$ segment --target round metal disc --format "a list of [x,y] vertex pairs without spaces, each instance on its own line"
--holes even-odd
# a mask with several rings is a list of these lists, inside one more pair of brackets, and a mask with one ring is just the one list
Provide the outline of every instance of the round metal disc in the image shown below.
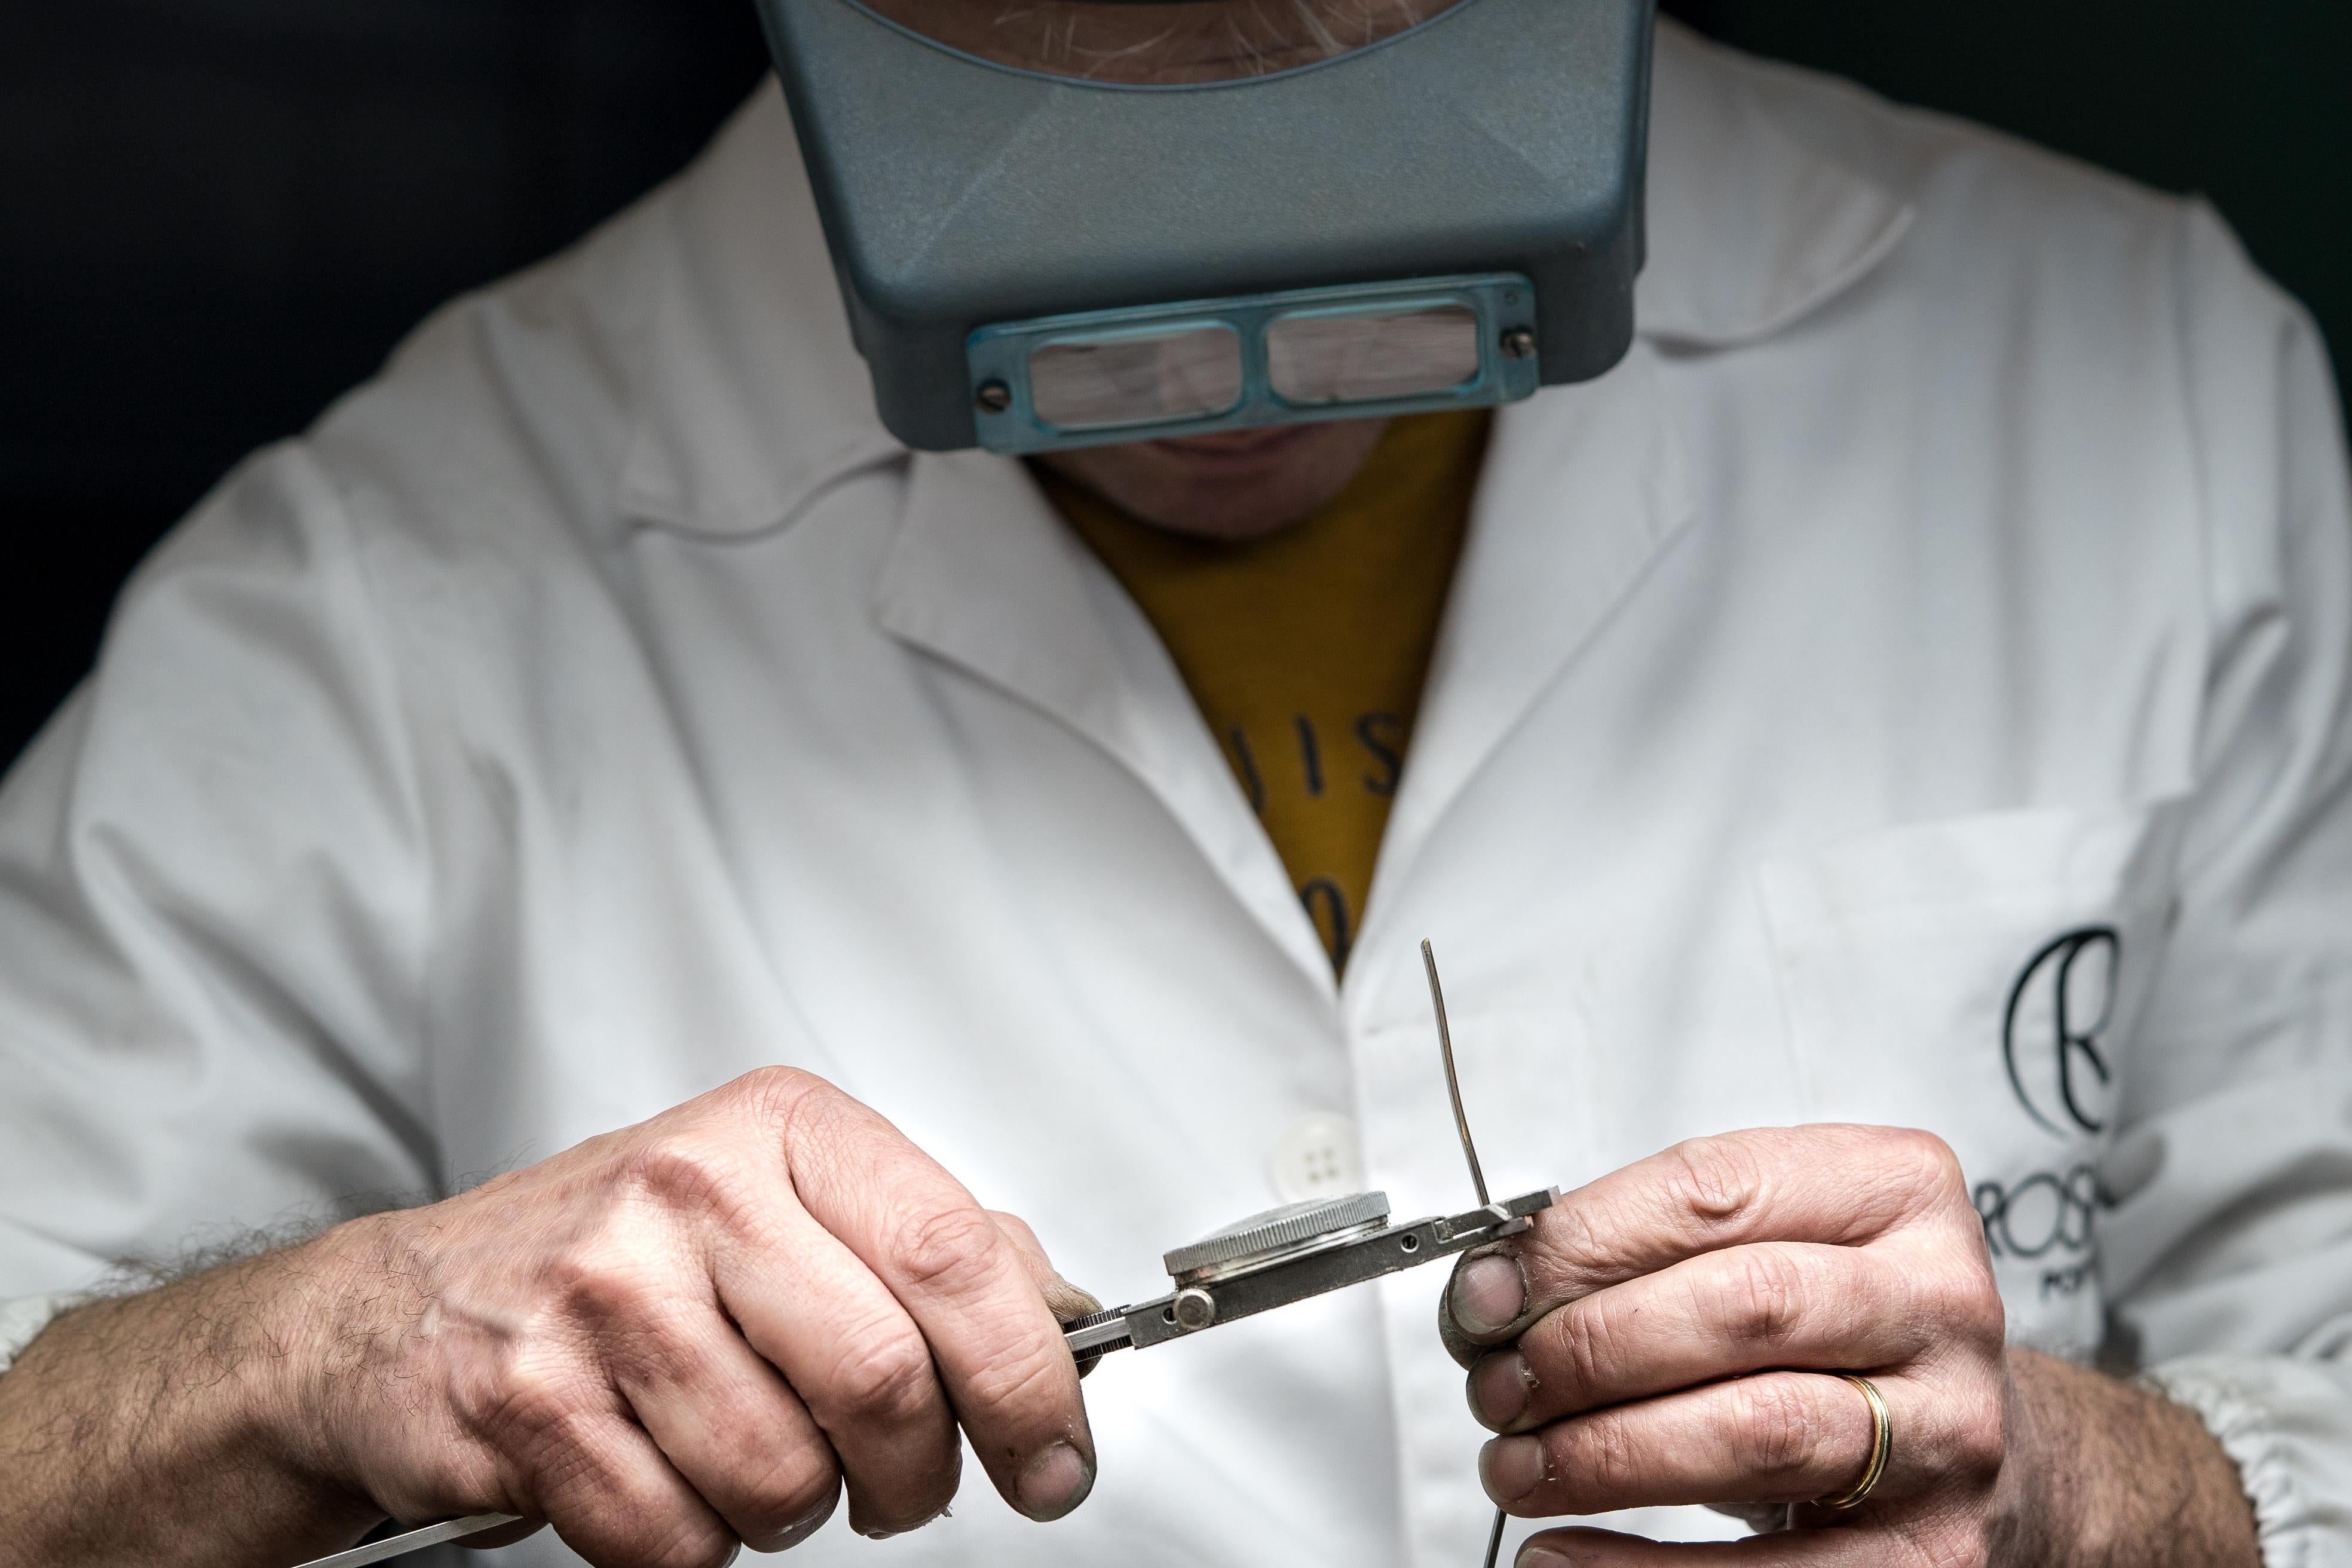
[[1391,1211],[1385,1193],[1374,1192],[1286,1205],[1252,1216],[1164,1255],[1163,1261],[1170,1275],[1180,1279],[1188,1273],[1255,1255],[1310,1245],[1336,1234],[1385,1222]]

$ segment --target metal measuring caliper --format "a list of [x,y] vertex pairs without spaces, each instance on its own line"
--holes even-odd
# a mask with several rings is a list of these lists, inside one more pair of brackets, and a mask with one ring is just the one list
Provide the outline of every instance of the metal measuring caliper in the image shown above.
[[[1425,940],[1422,945],[1452,1110],[1479,1206],[1452,1216],[1391,1223],[1386,1194],[1375,1192],[1296,1204],[1252,1216],[1162,1256],[1175,1290],[1141,1303],[1091,1314],[1063,1324],[1066,1341],[1082,1372],[1115,1350],[1143,1350],[1524,1233],[1536,1214],[1556,1203],[1558,1192],[1549,1188],[1501,1202],[1491,1201],[1465,1111],[1433,951]],[[519,1515],[493,1513],[446,1521],[375,1541],[310,1563],[301,1568],[357,1568],[519,1522]],[[1486,1557],[1486,1568],[1494,1568],[1506,1520],[1498,1510]]]

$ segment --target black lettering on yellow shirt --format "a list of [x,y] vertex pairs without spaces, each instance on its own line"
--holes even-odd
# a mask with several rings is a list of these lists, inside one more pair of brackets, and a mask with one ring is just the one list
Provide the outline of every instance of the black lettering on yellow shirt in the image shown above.
[[1183,537],[1133,520],[1088,492],[1041,469],[1040,478],[1056,508],[1119,581],[1157,630],[1288,873],[1337,969],[1343,971],[1364,909],[1391,803],[1401,784],[1423,686],[1465,537],[1490,425],[1485,412],[1416,416],[1393,421],[1367,466],[1339,496],[1294,526],[1265,539],[1232,543]]

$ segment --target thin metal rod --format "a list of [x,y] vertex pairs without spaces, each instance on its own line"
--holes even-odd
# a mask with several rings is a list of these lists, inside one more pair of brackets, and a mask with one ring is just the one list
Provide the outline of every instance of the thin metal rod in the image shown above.
[[1442,987],[1431,942],[1425,939],[1421,943],[1437,1026],[1446,1080],[1459,1137],[1480,1206],[1488,1206],[1492,1202],[1470,1131],[1461,1091]]
[[1497,1508],[1485,1558],[1485,1568],[1496,1568],[1502,1542],[1507,1517],[1505,1511]]
[[301,1568],[362,1568],[432,1546],[460,1540],[520,1521],[519,1516],[499,1512],[467,1517],[424,1527],[307,1563]]

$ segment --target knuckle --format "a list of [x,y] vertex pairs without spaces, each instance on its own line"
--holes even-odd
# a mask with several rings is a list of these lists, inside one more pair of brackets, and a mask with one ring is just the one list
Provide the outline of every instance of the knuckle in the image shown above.
[[1966,1195],[1967,1184],[1958,1157],[1948,1142],[1938,1135],[1919,1128],[1887,1129],[1886,1135],[1892,1152],[1909,1179],[1913,1190],[1923,1196]]
[[657,1315],[664,1294],[662,1256],[658,1249],[638,1245],[626,1234],[608,1232],[581,1242],[561,1254],[549,1267],[549,1282],[554,1304],[568,1320],[608,1329],[624,1325],[634,1327]]
[[1916,1310],[1939,1337],[1982,1346],[1998,1345],[2005,1338],[2006,1308],[1990,1268],[1979,1259],[1965,1258],[1945,1261],[1915,1273],[1910,1289],[1916,1293]]
[[1532,1292],[1539,1295],[1560,1289],[1574,1290],[1587,1287],[1591,1277],[1604,1271],[1613,1250],[1602,1234],[1596,1205],[1588,1198],[1578,1202],[1556,1204],[1535,1215],[1535,1226],[1520,1245],[1518,1256]]
[[1704,1228],[1718,1230],[1732,1227],[1755,1207],[1763,1184],[1761,1169],[1752,1147],[1734,1135],[1690,1139],[1670,1150],[1674,1181],[1679,1196],[1691,1216]]
[[929,1210],[914,1215],[905,1224],[892,1251],[906,1283],[919,1290],[958,1297],[977,1289],[992,1277],[1003,1237],[988,1214],[975,1206],[961,1205]]
[[1046,1251],[1033,1227],[1020,1215],[1002,1211],[991,1211],[991,1217],[1006,1236],[1018,1247],[1024,1249],[1041,1260],[1047,1260]]
[[1745,1465],[1755,1475],[1775,1480],[1806,1479],[1821,1453],[1821,1436],[1812,1407],[1790,1378],[1769,1374],[1740,1380],[1730,1386],[1734,1441]]
[[913,1331],[884,1331],[855,1337],[832,1369],[829,1402],[855,1419],[889,1427],[915,1421],[933,1402],[936,1387],[931,1359],[926,1342]]
[[1610,1346],[1613,1334],[1608,1310],[1595,1300],[1550,1313],[1531,1335],[1539,1352],[1546,1352],[1555,1365],[1538,1372],[1539,1380],[1548,1373],[1570,1389],[1581,1393],[1606,1388],[1611,1360]]
[[2006,1425],[1999,1394],[1995,1394],[1957,1424],[1948,1438],[1949,1453],[1946,1467],[1948,1476],[1980,1484],[2000,1473],[2006,1460],[2008,1448]]
[[569,1363],[534,1351],[504,1357],[488,1398],[469,1408],[466,1423],[499,1450],[526,1460],[579,1446],[588,1415],[604,1403],[583,1373]]
[[1550,1467],[1554,1473],[1565,1472],[1580,1478],[1594,1499],[1618,1499],[1633,1495],[1642,1471],[1638,1447],[1633,1431],[1622,1416],[1612,1413],[1579,1422],[1573,1465]]
[[763,1122],[783,1122],[794,1119],[811,1100],[841,1092],[824,1079],[801,1068],[779,1066],[768,1066],[753,1069],[729,1083],[719,1092],[733,1109]]
[[1055,1402],[1061,1392],[1062,1368],[1069,1364],[1069,1358],[1057,1351],[1051,1360],[1041,1354],[1022,1354],[993,1358],[972,1373],[964,1384],[971,1405],[980,1409],[1002,1411],[1034,1410]]
[[1739,1339],[1775,1346],[1787,1342],[1799,1330],[1807,1294],[1804,1270],[1790,1254],[1773,1248],[1749,1247],[1727,1254],[1720,1301],[1716,1305],[1726,1331]]
[[515,1404],[503,1412],[500,1435],[509,1458],[528,1479],[526,1489],[544,1501],[560,1505],[568,1494],[599,1496],[609,1490],[618,1475],[609,1417],[575,1402],[547,1402],[535,1405]]
[[2006,1342],[2006,1304],[1989,1269],[1978,1268],[1966,1272],[1957,1304],[1963,1321],[1977,1331],[1978,1338],[1995,1349]]
[[698,1211],[732,1206],[730,1197],[740,1178],[727,1152],[709,1139],[688,1134],[673,1134],[651,1139],[632,1152],[625,1172],[631,1189],[663,1207],[676,1210]]

